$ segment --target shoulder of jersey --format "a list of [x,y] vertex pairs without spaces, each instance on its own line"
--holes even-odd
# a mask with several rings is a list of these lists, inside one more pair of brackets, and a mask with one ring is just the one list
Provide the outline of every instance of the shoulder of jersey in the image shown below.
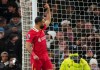
[[33,32],[31,33],[35,32],[34,33],[39,31],[35,28],[31,28],[29,32]]
[[28,32],[28,34],[31,34],[34,35],[32,34],[36,35],[36,31],[35,31],[32,29],[31,28]]
[[38,30],[34,27],[31,29],[35,32],[36,32],[40,31]]

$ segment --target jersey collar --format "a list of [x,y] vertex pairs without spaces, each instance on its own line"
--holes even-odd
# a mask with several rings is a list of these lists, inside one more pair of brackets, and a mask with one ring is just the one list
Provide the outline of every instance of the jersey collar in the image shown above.
[[37,32],[39,32],[39,30],[34,27],[32,29]]

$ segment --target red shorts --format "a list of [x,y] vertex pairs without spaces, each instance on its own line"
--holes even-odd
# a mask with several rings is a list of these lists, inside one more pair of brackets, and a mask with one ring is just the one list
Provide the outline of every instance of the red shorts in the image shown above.
[[47,59],[48,58],[44,59],[34,60],[34,63],[32,63],[32,70],[42,70],[40,69],[44,70],[53,69],[52,63],[51,62],[49,58]]

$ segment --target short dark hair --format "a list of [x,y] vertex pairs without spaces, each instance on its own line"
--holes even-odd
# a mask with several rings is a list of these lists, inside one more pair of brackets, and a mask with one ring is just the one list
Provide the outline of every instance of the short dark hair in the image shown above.
[[17,9],[18,7],[16,3],[10,2],[8,5],[8,7],[12,7]]
[[35,18],[35,24],[37,24],[37,23],[42,21],[43,17],[39,17],[41,16]]
[[21,18],[19,14],[17,13],[16,13],[11,17],[14,18]]
[[19,37],[18,36],[17,34],[12,34],[9,36],[9,40],[11,40],[15,37]]

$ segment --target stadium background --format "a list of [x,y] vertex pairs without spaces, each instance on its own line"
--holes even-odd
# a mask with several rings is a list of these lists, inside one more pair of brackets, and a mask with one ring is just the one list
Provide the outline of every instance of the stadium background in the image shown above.
[[[46,31],[47,43],[48,50],[49,52],[50,58],[55,68],[55,70],[58,70],[61,62],[64,58],[67,58],[69,53],[67,52],[69,51],[68,48],[71,47],[78,47],[79,53],[84,59],[86,59],[89,64],[93,64],[94,63],[100,67],[100,63],[99,65],[100,59],[99,55],[100,49],[100,1],[98,0],[40,0],[36,1],[28,0],[21,0],[20,3],[21,7],[22,19],[22,38],[23,42],[22,43],[23,45],[22,50],[23,48],[22,55],[22,69],[25,70],[30,70],[29,53],[25,50],[24,46],[25,42],[25,36],[27,32],[34,24],[34,22],[32,25],[33,20],[37,14],[39,16],[44,16],[45,18],[46,13],[44,8],[43,7],[45,3],[48,3],[50,5],[52,16],[52,21],[50,25]],[[91,60],[92,58],[92,62]]]
[[[22,53],[21,55],[22,51],[22,32],[21,13],[20,4],[20,0],[0,0],[0,70],[7,70],[6,68],[11,68],[11,69],[9,70],[12,70],[12,68],[10,66],[10,65],[15,69],[13,70],[18,69],[16,70],[21,70],[22,58]],[[15,62],[11,65],[11,63],[13,60],[14,58],[15,60]]]

